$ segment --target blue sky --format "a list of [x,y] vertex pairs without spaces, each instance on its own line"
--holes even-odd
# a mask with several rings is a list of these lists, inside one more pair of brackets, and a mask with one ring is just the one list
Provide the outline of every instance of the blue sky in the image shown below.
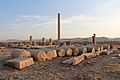
[[89,37],[94,33],[98,34],[97,35],[97,36],[116,37],[120,37],[120,4],[120,0],[0,0],[0,35],[0,40],[11,39],[28,39],[31,34],[35,39],[39,39],[43,37],[47,38],[51,38],[49,37],[56,39],[57,37],[57,20],[56,22],[57,17],[57,13],[60,12],[61,14],[61,37],[63,38],[82,37]]

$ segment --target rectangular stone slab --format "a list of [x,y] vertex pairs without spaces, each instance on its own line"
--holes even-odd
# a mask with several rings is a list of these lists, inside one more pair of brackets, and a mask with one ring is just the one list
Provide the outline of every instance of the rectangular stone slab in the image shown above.
[[66,64],[70,64],[75,65],[79,64],[86,58],[82,55],[75,57],[73,57],[62,62],[62,63]]
[[34,64],[33,58],[13,58],[15,59],[8,60],[6,61],[6,65],[8,65],[18,69],[22,69],[31,65]]
[[82,55],[86,56],[84,57],[87,58],[92,58],[96,57],[96,54],[94,53],[83,53]]

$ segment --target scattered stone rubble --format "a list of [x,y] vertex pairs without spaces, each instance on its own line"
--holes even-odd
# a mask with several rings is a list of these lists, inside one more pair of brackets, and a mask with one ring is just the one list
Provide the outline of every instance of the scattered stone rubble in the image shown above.
[[100,45],[96,46],[97,45],[93,46],[95,45],[91,45],[87,46],[66,46],[54,48],[48,48],[33,50],[29,50],[17,49],[13,51],[12,51],[11,55],[12,59],[11,60],[7,60],[6,63],[8,65],[18,69],[22,69],[29,66],[34,64],[33,58],[35,60],[42,61],[51,60],[58,57],[64,57],[66,56],[71,57],[69,59],[62,62],[62,63],[66,64],[70,64],[75,65],[79,64],[84,60],[88,58],[92,58],[100,55],[108,55],[112,53],[113,51],[113,49],[110,49],[109,45],[102,45],[104,46]]
[[13,67],[18,69],[22,69],[29,66],[34,64],[33,58],[13,58],[15,59],[7,60],[5,64],[6,64]]

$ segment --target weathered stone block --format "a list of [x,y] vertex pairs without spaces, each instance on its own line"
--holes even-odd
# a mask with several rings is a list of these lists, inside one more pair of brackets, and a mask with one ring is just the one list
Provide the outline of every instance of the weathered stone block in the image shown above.
[[15,59],[8,60],[6,61],[6,65],[8,65],[15,68],[20,69],[22,69],[31,65],[34,64],[33,58],[13,58]]
[[82,55],[86,56],[84,57],[87,58],[92,58],[96,57],[96,54],[94,53],[83,53]]
[[62,63],[66,64],[70,64],[75,65],[79,64],[85,59],[84,55],[79,55],[81,56],[73,57],[62,62]]

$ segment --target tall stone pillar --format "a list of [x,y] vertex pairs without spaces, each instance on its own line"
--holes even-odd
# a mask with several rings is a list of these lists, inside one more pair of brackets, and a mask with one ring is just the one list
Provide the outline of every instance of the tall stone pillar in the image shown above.
[[60,40],[60,13],[58,13],[58,43]]

